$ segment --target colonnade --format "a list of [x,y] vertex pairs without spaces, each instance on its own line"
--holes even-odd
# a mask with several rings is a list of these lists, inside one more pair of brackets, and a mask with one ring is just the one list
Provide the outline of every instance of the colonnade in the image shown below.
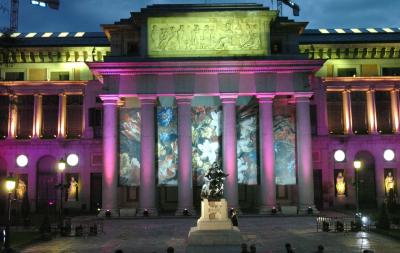
[[[155,113],[157,96],[153,95],[138,95],[141,105],[141,165],[138,215],[142,215],[145,211],[150,215],[157,215],[156,190],[156,174],[155,162],[156,158],[155,135]],[[310,114],[310,98],[312,93],[300,93],[293,94],[296,106],[297,157],[298,175],[298,186],[299,212],[306,212],[309,207],[315,208],[314,201]],[[274,165],[273,101],[275,94],[260,94],[256,96],[259,102],[260,154],[261,163],[260,174],[260,213],[270,212],[272,207],[276,206],[276,191]],[[117,128],[118,124],[117,119],[119,100],[118,95],[102,95],[104,109],[103,140],[104,165],[103,188],[103,211],[108,210],[112,213],[118,210],[118,193],[117,189],[118,175],[118,157],[117,149],[118,141]],[[185,209],[193,214],[192,157],[191,108],[192,95],[176,95],[178,118],[178,204],[176,214],[181,215]],[[236,102],[238,94],[231,95],[220,95],[223,111],[223,132],[222,161],[224,172],[230,175],[225,182],[225,194],[229,207],[239,208],[238,195],[236,148]]]

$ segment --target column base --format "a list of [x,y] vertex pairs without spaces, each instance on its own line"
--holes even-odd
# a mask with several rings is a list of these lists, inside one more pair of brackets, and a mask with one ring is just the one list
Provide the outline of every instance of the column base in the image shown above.
[[157,208],[138,208],[137,211],[136,216],[141,217],[151,217],[158,216],[158,212]]
[[[276,206],[262,205],[264,206],[260,206],[258,212],[260,214],[268,215],[277,214],[278,212],[278,208],[277,210]],[[273,211],[274,209],[275,211],[275,212]]]
[[119,209],[101,209],[101,210],[97,216],[99,217],[112,218],[118,217],[120,216],[119,213]]
[[190,207],[186,208],[182,207],[178,207],[175,213],[175,216],[196,216],[197,214],[195,209],[193,208],[195,207]]
[[318,214],[320,213],[318,209],[314,206],[316,205],[300,205],[298,208],[298,214],[301,215],[309,215]]

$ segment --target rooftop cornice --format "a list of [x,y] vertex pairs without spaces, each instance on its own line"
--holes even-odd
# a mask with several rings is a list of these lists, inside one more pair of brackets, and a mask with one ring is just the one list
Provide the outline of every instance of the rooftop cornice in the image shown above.
[[124,75],[147,74],[178,73],[252,73],[275,72],[313,72],[318,70],[323,64],[325,60],[253,60],[231,61],[178,61],[165,62],[105,62],[101,63],[97,62],[87,63],[91,70],[97,75]]

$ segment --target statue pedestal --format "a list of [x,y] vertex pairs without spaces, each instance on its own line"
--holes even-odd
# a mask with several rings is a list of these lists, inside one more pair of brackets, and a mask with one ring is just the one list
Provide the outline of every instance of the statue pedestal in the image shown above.
[[208,201],[207,199],[203,199],[201,205],[201,217],[197,222],[197,226],[191,228],[188,236],[186,252],[189,253],[205,253],[203,252],[212,253],[235,253],[240,252],[241,246],[243,239],[238,228],[232,226],[231,220],[228,217],[228,209],[227,202],[224,198],[219,201]]

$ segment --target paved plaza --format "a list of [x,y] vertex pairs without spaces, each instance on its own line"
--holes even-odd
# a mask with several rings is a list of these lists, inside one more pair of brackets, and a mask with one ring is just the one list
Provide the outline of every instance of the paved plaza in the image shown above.
[[[400,241],[369,232],[349,233],[325,233],[316,231],[315,217],[239,217],[239,227],[249,244],[255,243],[258,252],[263,253],[270,252],[274,253],[285,252],[283,244],[290,242],[295,249],[295,253],[310,253],[315,252],[318,244],[324,244],[326,253],[341,252],[361,252],[365,249],[371,249],[378,253],[389,253],[400,252]],[[139,253],[166,252],[167,246],[173,246],[178,253],[185,252],[185,243],[190,227],[195,226],[196,218],[149,218],[147,219],[120,219],[106,220],[104,224],[104,233],[94,237],[69,238],[59,237],[51,241],[30,246],[21,252],[28,253],[76,252],[83,253],[105,253],[112,252],[119,247],[126,253]]]

